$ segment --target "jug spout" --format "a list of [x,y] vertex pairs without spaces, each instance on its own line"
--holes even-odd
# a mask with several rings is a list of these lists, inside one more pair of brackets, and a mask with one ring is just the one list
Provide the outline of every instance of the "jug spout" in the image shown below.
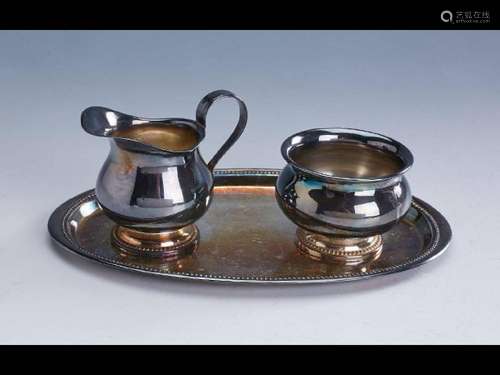
[[81,125],[84,130],[91,135],[104,137],[108,136],[116,129],[130,126],[133,121],[133,116],[127,115],[126,114],[103,107],[97,106],[93,106],[84,110],[81,115]]
[[193,151],[199,144],[204,137],[205,133],[204,125],[200,124],[193,120],[178,118],[142,118],[126,114],[103,107],[98,107],[94,106],[86,109],[82,112],[81,119],[81,123],[84,130],[90,134],[96,136],[113,138],[126,147],[128,145],[133,149],[142,148],[146,151],[157,151],[170,153],[187,152]]

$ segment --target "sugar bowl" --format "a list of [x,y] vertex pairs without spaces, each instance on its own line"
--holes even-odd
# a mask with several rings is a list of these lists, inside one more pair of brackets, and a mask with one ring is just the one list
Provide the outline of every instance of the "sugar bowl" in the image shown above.
[[410,207],[412,199],[410,187],[404,175],[413,164],[413,154],[401,143],[384,135],[356,129],[344,128],[319,128],[299,132],[289,137],[282,143],[281,152],[287,164],[280,174],[276,183],[276,198],[284,214],[298,226],[296,243],[300,252],[314,259],[329,262],[338,262],[355,265],[378,257],[383,249],[382,234],[395,225],[406,213]]

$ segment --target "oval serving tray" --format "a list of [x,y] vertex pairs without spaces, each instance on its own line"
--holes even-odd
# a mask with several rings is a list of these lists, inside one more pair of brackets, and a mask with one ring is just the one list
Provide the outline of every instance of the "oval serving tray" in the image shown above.
[[97,262],[118,268],[172,278],[224,282],[271,283],[308,283],[349,281],[403,271],[420,265],[435,258],[444,252],[451,239],[451,229],[445,218],[436,209],[414,196],[411,208],[403,220],[383,236],[384,246],[381,257],[370,263],[357,266],[346,266],[325,264],[310,259],[298,253],[294,244],[296,226],[284,216],[277,205],[274,195],[274,185],[280,169],[220,169],[215,171],[215,195],[210,209],[196,224],[200,231],[200,245],[193,255],[177,261],[167,261],[159,259],[146,259],[127,255],[111,246],[110,235],[114,223],[105,216],[95,198],[94,190],[87,191],[69,200],[56,209],[50,218],[48,225],[51,236],[67,250]]

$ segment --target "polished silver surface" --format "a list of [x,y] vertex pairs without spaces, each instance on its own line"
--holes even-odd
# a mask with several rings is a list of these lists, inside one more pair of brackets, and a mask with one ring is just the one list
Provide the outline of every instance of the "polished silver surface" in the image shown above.
[[130,256],[121,252],[111,244],[111,232],[115,224],[103,213],[92,189],[69,200],[56,209],[49,220],[48,228],[53,239],[65,249],[91,260],[117,268],[170,278],[206,281],[273,284],[291,284],[351,281],[403,271],[420,265],[435,258],[444,252],[451,239],[451,229],[445,218],[431,206],[418,198],[414,198],[410,208],[404,217],[393,227],[382,235],[384,247],[379,259],[357,266],[327,264],[312,260],[299,254],[295,242],[296,226],[281,213],[274,196],[274,187],[280,171],[275,169],[241,169],[237,170],[216,170],[214,174],[215,179],[214,200],[211,209],[197,222],[200,232],[200,245],[192,256],[175,261]]
[[294,223],[311,232],[342,237],[363,237],[381,234],[390,229],[405,215],[411,204],[412,197],[409,185],[404,174],[413,164],[413,156],[405,146],[395,140],[379,134],[356,129],[340,128],[325,128],[308,130],[292,135],[283,142],[281,150],[287,164],[278,178],[276,186],[276,196],[279,204],[283,211]]
[[[111,147],[109,155],[101,169],[96,184],[96,198],[107,214],[120,225],[144,231],[159,230],[175,230],[193,223],[205,213],[209,206],[212,198],[213,180],[212,171],[215,165],[224,154],[237,140],[244,130],[247,120],[247,110],[243,101],[227,90],[217,90],[205,96],[198,105],[196,112],[196,121],[182,118],[143,118],[129,115],[102,107],[90,107],[82,112],[81,123],[84,130],[92,135],[109,138]],[[200,154],[198,147],[205,135],[207,112],[216,99],[231,98],[238,102],[240,113],[235,130],[207,165]]]

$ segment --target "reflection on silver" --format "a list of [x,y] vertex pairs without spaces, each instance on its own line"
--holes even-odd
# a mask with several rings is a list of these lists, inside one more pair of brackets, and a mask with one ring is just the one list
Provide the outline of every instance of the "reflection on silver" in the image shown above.
[[373,217],[380,216],[380,212],[379,207],[375,201],[370,202],[362,203],[354,205],[354,213],[363,217]]
[[80,208],[80,213],[82,217],[86,217],[92,214],[97,208],[96,202],[92,201],[82,205]]

